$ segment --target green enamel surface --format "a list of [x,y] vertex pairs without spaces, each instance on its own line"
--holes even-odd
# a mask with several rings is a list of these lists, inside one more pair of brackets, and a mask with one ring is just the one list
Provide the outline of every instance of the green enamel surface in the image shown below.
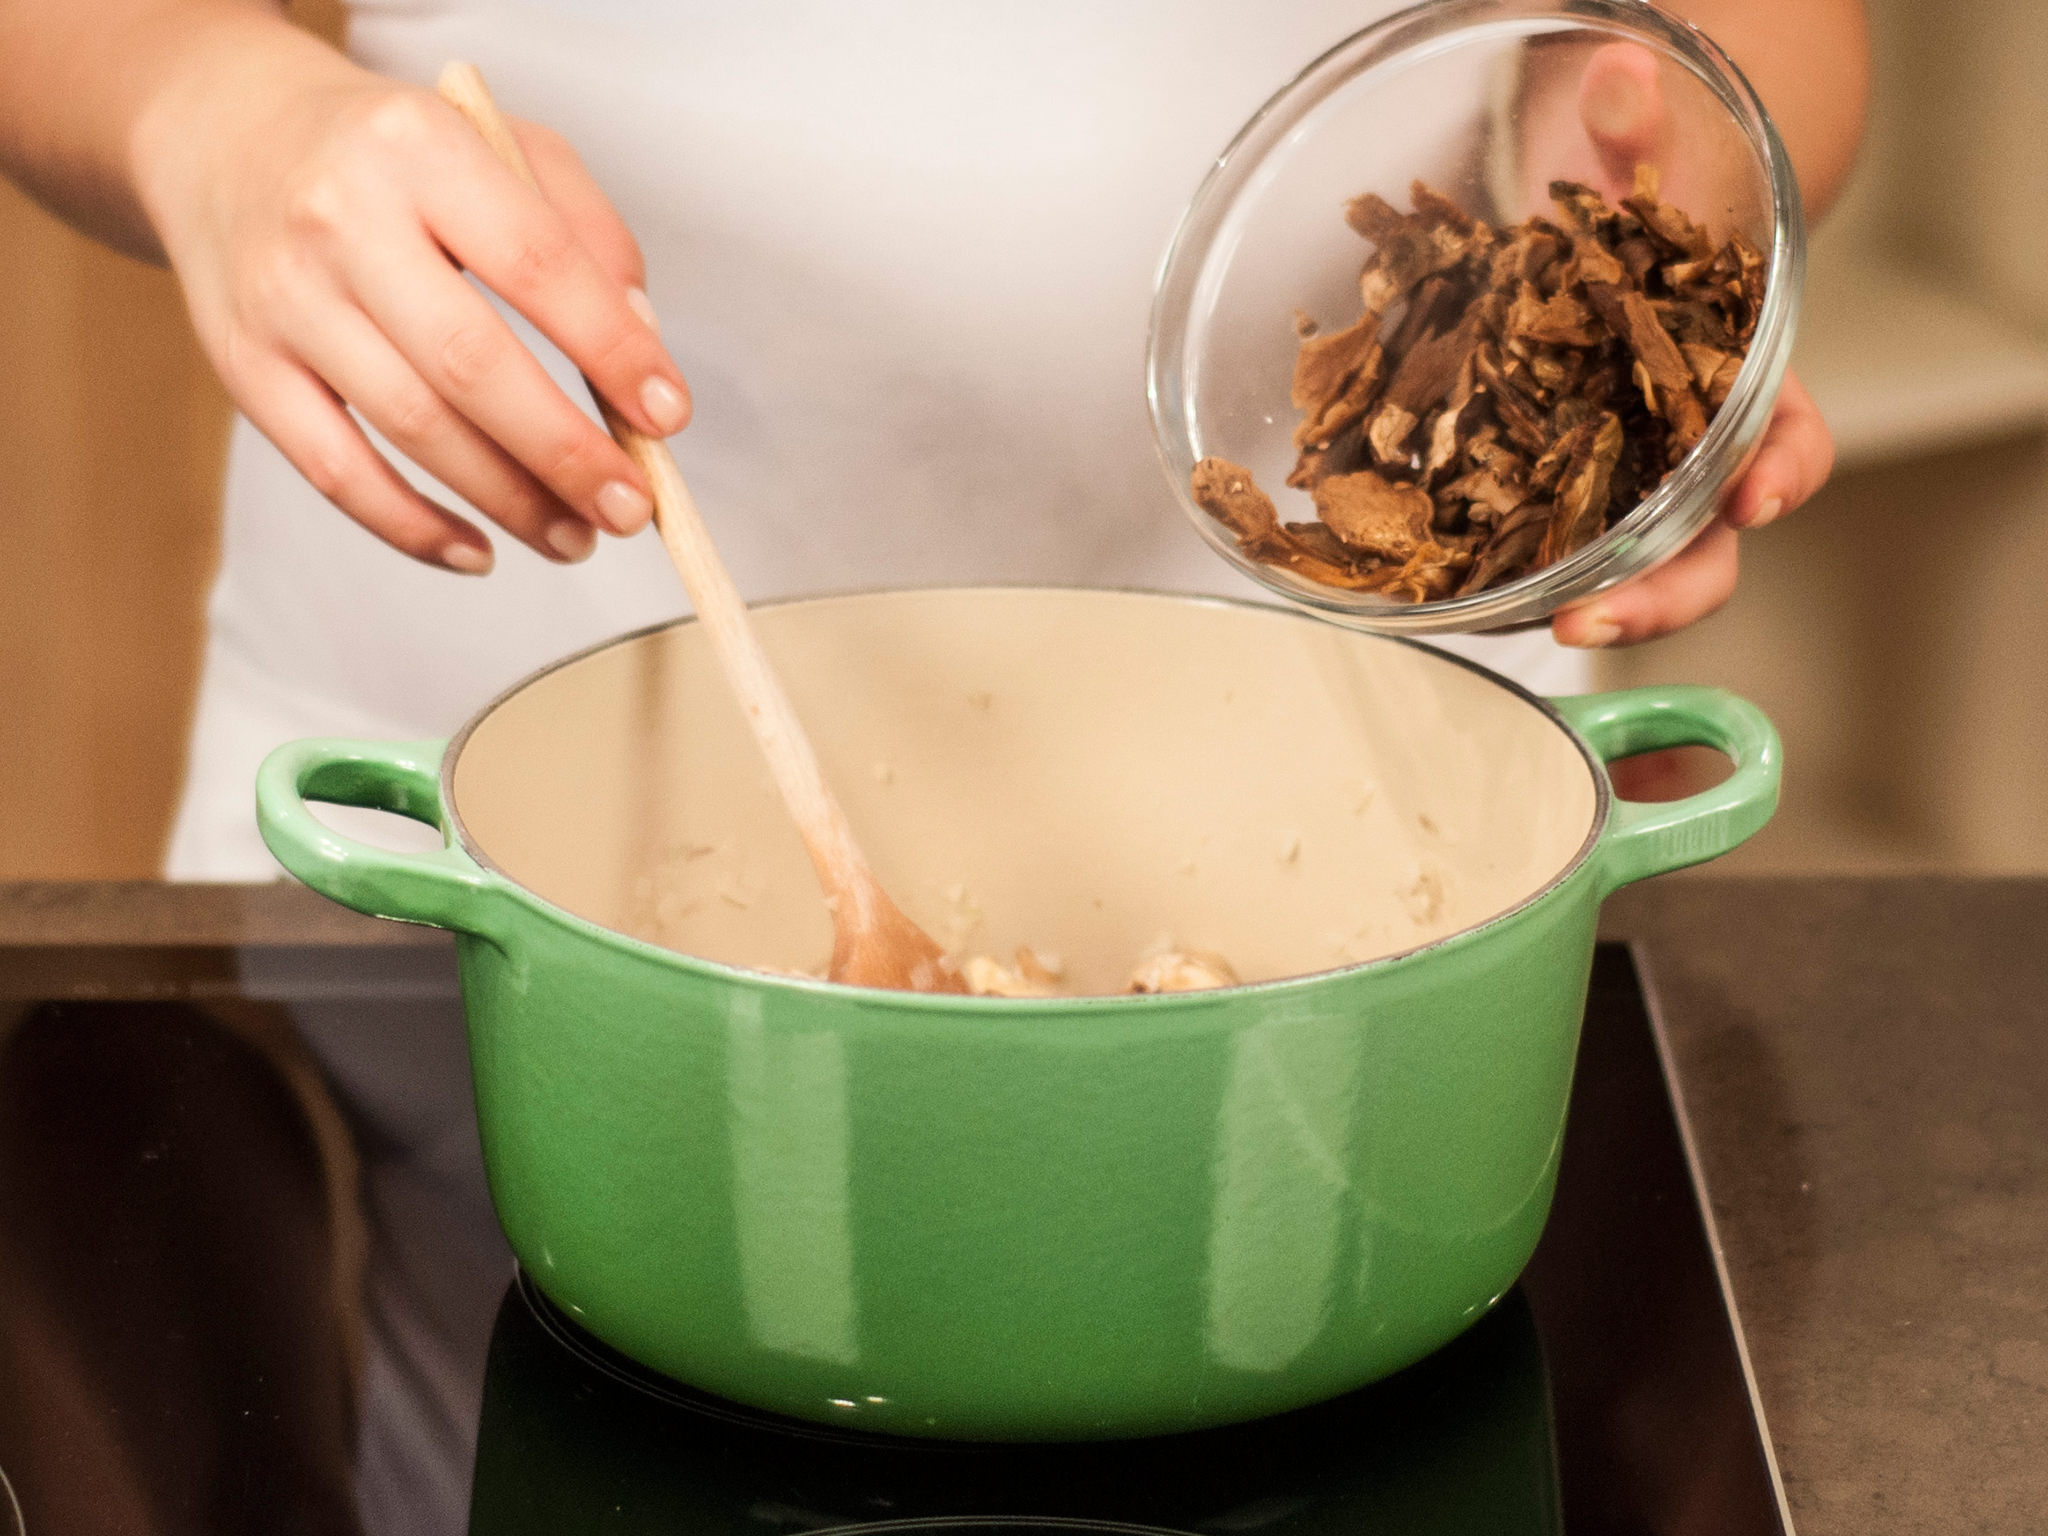
[[308,800],[385,810],[440,828],[442,820],[438,774],[443,742],[379,743],[319,738],[291,742],[273,751],[258,770],[257,819],[265,842],[289,871],[337,902],[367,914],[466,931],[507,921],[513,893],[458,849],[405,855],[371,847],[332,831],[310,813]]
[[1776,730],[1762,711],[1743,699],[1717,689],[1690,685],[1661,685],[1618,692],[1556,699],[1551,702],[1575,732],[1606,760],[1669,747],[1700,745],[1716,748],[1734,760],[1734,772],[1721,784],[1690,798],[1662,804],[1617,803],[1601,843],[1600,858],[1605,889],[1718,857],[1765,826],[1777,804],[1782,752]]
[[1776,742],[1753,709],[1704,690],[1647,690],[1559,703],[1609,755],[1682,739],[1727,746],[1739,759],[1733,784],[1674,807],[1621,807],[1594,849],[1548,891],[1505,917],[1408,956],[1294,981],[1182,996],[1027,1002],[924,998],[746,976],[607,933],[550,907],[452,849],[426,856],[385,854],[341,838],[310,818],[302,797],[384,806],[439,824],[426,748],[326,742],[280,748],[258,786],[266,839],[293,873],[352,907],[456,928],[486,1162],[499,1215],[520,1258],[555,1302],[615,1348],[698,1387],[781,1412],[900,1433],[1022,1439],[1137,1435],[1240,1420],[1320,1400],[1399,1370],[1470,1326],[1515,1279],[1540,1235],[1553,1187],[1600,897],[1620,881],[1724,850],[1766,817],[1777,784]]
[[1534,1245],[1548,1207],[1593,934],[1593,887],[1584,877],[1497,931],[1390,969],[1143,1009],[1076,1006],[938,1011],[842,992],[710,980],[598,950],[568,924],[537,920],[508,951],[474,939],[462,946],[479,1107],[494,1195],[514,1247],[550,1296],[623,1352],[709,1390],[786,1412],[947,1436],[1132,1434],[1252,1416],[1328,1396],[1406,1365],[1461,1330],[1513,1281]]

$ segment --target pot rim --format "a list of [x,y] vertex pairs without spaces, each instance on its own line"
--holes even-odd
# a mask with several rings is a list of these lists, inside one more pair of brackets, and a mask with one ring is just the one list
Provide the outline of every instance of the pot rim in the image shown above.
[[[463,822],[453,783],[455,767],[475,730],[501,706],[540,680],[607,650],[699,622],[696,613],[687,613],[596,642],[548,663],[506,687],[475,712],[445,744],[437,777],[444,827],[462,852],[516,895],[551,918],[650,959],[728,983],[816,992],[916,1009],[970,1007],[983,1012],[1039,1014],[1075,1011],[1156,1009],[1274,992],[1392,967],[1476,938],[1539,904],[1586,867],[1600,845],[1610,820],[1614,797],[1603,759],[1549,700],[1484,665],[1410,636],[1339,628],[1339,632],[1422,651],[1476,675],[1535,709],[1563,734],[1585,762],[1594,786],[1595,804],[1587,835],[1572,856],[1551,878],[1517,902],[1482,921],[1407,949],[1342,966],[1191,992],[1086,994],[1027,998],[893,991],[735,966],[659,945],[575,914],[539,894],[500,866],[478,845]],[[1297,607],[1250,597],[1180,592],[1132,586],[1094,587],[1032,582],[976,582],[828,590],[749,603],[750,610],[765,611],[844,599],[927,593],[1082,593],[1146,598],[1275,615],[1309,625],[1329,627],[1328,620]]]

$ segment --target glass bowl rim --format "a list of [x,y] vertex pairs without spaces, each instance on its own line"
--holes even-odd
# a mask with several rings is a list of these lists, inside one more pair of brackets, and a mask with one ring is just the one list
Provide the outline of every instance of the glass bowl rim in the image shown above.
[[[1146,380],[1155,451],[1184,514],[1230,564],[1291,604],[1317,611],[1339,625],[1392,634],[1487,632],[1529,627],[1674,556],[1718,515],[1720,494],[1744,466],[1774,406],[1796,331],[1805,262],[1804,218],[1794,167],[1772,120],[1741,68],[1701,30],[1643,0],[1423,0],[1355,31],[1315,58],[1270,96],[1233,136],[1191,196],[1156,271],[1147,341]],[[1544,22],[1641,40],[1688,67],[1726,111],[1747,144],[1770,192],[1772,237],[1756,331],[1735,383],[1700,441],[1649,495],[1599,538],[1562,560],[1480,593],[1413,604],[1324,586],[1245,557],[1223,528],[1193,500],[1188,478],[1197,460],[1193,414],[1183,408],[1186,343],[1193,303],[1226,212],[1285,133],[1364,72],[1404,57],[1445,51],[1447,41],[1514,27],[1539,36]]]

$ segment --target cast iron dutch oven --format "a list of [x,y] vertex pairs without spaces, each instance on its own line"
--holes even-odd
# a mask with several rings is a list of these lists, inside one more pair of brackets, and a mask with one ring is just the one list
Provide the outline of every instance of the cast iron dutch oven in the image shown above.
[[[451,743],[296,742],[271,755],[257,787],[264,837],[288,870],[350,908],[456,931],[486,1168],[502,1225],[536,1285],[601,1341],[687,1384],[781,1413],[901,1434],[1023,1440],[1147,1435],[1243,1420],[1326,1399],[1403,1368],[1466,1329],[1507,1291],[1535,1246],[1551,1199],[1600,900],[1620,884],[1722,854],[1764,824],[1776,800],[1780,752],[1770,723],[1748,703],[1708,688],[1672,687],[1545,701],[1444,654],[1257,605],[1130,592],[991,589],[878,593],[792,602],[759,612],[761,631],[886,886],[942,942],[1003,957],[1028,943],[1092,996],[1019,1000],[865,992],[802,977],[829,951],[829,930],[805,856],[693,623],[630,635],[548,668],[486,707]],[[1616,802],[1602,760],[1684,742],[1719,747],[1736,765],[1723,784],[1671,805]],[[1164,944],[1221,952],[1246,984],[1180,995],[1115,996],[1135,960]],[[307,802],[378,807],[441,829],[440,852],[389,853],[329,829]]]

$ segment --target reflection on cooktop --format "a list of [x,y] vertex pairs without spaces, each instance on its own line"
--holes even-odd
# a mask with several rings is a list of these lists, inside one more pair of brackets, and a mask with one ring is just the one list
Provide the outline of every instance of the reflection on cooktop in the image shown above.
[[1463,1338],[1399,1377],[1326,1405],[1242,1426],[1150,1440],[1029,1446],[905,1440],[813,1425],[739,1407],[649,1375],[580,1331],[523,1276],[508,1293],[497,1320],[487,1371],[470,1529],[473,1534],[578,1529],[603,1510],[608,1531],[636,1532],[1029,1531],[1259,1532],[1274,1536],[1341,1530],[1552,1532],[1561,1529],[1544,1364],[1532,1316],[1518,1292]]
[[904,1532],[937,1533],[973,1533],[977,1536],[1044,1536],[1048,1533],[1094,1532],[1122,1536],[1176,1536],[1159,1528],[1088,1520],[980,1518],[967,1517],[924,1520],[890,1521],[832,1528],[815,1536],[852,1536],[856,1533]]

